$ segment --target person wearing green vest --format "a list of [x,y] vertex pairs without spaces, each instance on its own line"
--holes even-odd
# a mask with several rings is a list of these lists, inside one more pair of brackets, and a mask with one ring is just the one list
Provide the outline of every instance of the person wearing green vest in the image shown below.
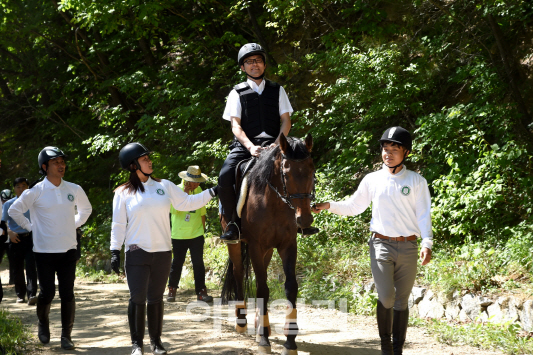
[[[197,300],[210,302],[214,299],[207,294],[205,282],[205,268],[203,258],[204,236],[206,216],[206,208],[204,207],[194,211],[177,211],[171,205],[171,219],[172,231],[171,235],[172,239],[173,258],[169,278],[167,302],[174,302],[183,266],[186,256],[187,250],[190,250],[192,264],[195,283],[195,291],[197,295]],[[185,192],[192,195],[201,193],[200,183],[207,181],[207,176],[203,174],[198,166],[189,166],[187,170],[179,173],[179,177],[183,178],[180,188]]]

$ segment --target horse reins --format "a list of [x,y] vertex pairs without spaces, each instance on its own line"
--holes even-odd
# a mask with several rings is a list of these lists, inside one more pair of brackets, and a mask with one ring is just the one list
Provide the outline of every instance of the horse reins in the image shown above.
[[313,175],[313,189],[311,193],[298,193],[289,195],[287,191],[286,184],[286,176],[283,170],[283,161],[286,160],[296,162],[301,162],[306,160],[310,158],[310,155],[302,159],[292,159],[287,157],[283,154],[281,154],[282,157],[280,165],[281,178],[283,189],[283,195],[278,191],[276,187],[275,188],[269,180],[266,180],[268,184],[283,202],[287,204],[291,209],[295,209],[291,202],[292,199],[302,199],[309,198],[312,202],[315,198],[315,178]]

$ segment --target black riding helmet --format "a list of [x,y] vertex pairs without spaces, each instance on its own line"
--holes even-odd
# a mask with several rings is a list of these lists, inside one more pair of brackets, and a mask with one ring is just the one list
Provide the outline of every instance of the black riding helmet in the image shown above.
[[395,173],[396,168],[402,165],[404,161],[407,156],[412,150],[412,138],[409,132],[405,129],[399,126],[395,126],[387,129],[383,134],[380,140],[380,150],[383,151],[383,144],[387,142],[393,142],[398,144],[406,148],[408,152],[406,152],[402,160],[399,165],[393,166],[387,166],[390,168],[394,168],[393,173]]
[[138,142],[134,142],[128,144],[122,148],[119,154],[119,161],[122,168],[129,171],[135,171],[130,169],[130,165],[133,163],[138,167],[134,170],[138,169],[146,176],[150,176],[152,174],[146,174],[141,170],[140,170],[140,166],[137,159],[152,152],[145,147],[145,146]]
[[42,169],[42,165],[47,164],[49,160],[54,159],[59,157],[63,157],[65,160],[67,157],[58,147],[48,146],[44,148],[43,148],[39,154],[38,156],[39,172],[41,174],[46,176],[46,172]]
[[[244,64],[244,62],[246,58],[251,56],[254,55],[261,55],[263,58],[263,60],[266,64],[266,52],[259,44],[255,43],[248,43],[241,47],[238,54],[238,62],[239,66],[245,65]],[[256,80],[261,79],[264,77],[264,73],[259,77],[253,77],[247,74],[247,76],[251,77],[251,78]]]

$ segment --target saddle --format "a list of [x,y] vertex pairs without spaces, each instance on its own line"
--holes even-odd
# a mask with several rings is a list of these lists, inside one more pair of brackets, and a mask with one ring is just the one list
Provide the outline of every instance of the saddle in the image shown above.
[[238,163],[236,167],[235,174],[235,187],[236,195],[238,203],[236,208],[238,217],[241,218],[241,212],[246,200],[248,189],[249,184],[248,183],[247,175],[256,163],[257,159],[253,156]]

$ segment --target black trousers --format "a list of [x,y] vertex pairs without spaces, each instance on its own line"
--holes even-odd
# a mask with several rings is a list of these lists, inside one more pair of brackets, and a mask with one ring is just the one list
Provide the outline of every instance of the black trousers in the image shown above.
[[[227,221],[232,220],[233,212],[236,208],[237,201],[236,200],[236,193],[234,189],[235,181],[235,169],[239,162],[240,162],[251,157],[250,152],[238,142],[234,142],[230,147],[232,149],[228,155],[222,167],[219,175],[218,184],[219,185],[218,194],[219,200],[222,206],[222,214]],[[265,144],[268,145],[274,142],[275,138],[271,138],[267,139],[250,139],[254,144],[259,145]]]
[[141,249],[125,252],[125,269],[128,285],[130,292],[130,300],[136,304],[156,304],[162,302],[167,280],[169,276],[172,257],[171,251],[149,253]]
[[[29,233],[19,234],[19,242],[17,243],[10,242],[11,260],[13,271],[13,279],[15,286],[15,291],[19,299],[24,299],[26,295],[30,298],[37,294],[37,274],[35,260],[33,250],[33,241],[31,232]],[[24,276],[24,268],[26,271],[26,279]]]
[[235,169],[239,162],[251,157],[250,152],[245,148],[239,144],[239,145],[231,150],[226,159],[220,171],[218,182],[218,194],[219,200],[222,206],[222,214],[227,222],[228,221],[232,220],[233,212],[236,208],[237,201],[236,200],[236,194],[234,189],[235,181]]
[[181,277],[182,270],[185,260],[187,251],[190,250],[192,264],[195,284],[195,292],[197,293],[206,287],[205,282],[205,267],[203,259],[204,241],[204,235],[190,239],[172,239],[173,252],[174,256],[172,262],[168,284],[171,287],[177,288]]
[[55,295],[55,277],[57,274],[59,294],[62,302],[71,302],[74,298],[74,287],[77,253],[76,249],[71,249],[64,253],[40,253],[34,252],[35,260],[37,268],[40,291],[38,298],[38,303],[45,305],[51,303]]

